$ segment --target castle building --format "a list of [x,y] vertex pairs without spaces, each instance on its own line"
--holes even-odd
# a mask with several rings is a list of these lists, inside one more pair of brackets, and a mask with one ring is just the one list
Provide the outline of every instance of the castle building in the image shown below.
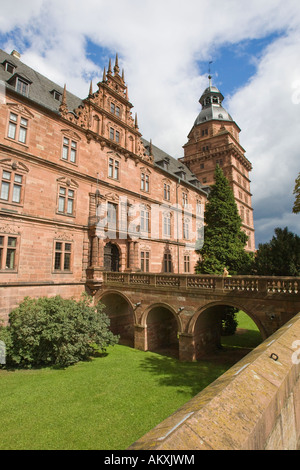
[[200,99],[203,108],[189,134],[184,156],[180,162],[143,138],[138,126],[137,115],[133,116],[123,72],[119,68],[117,55],[113,68],[111,62],[94,92],[91,85],[86,99],[79,98],[21,62],[20,55],[14,50],[10,55],[0,49],[0,78],[2,90],[0,109],[0,317],[6,319],[10,311],[26,296],[34,297],[56,295],[78,298],[86,289],[90,292],[100,285],[103,271],[172,273],[193,273],[198,258],[195,247],[202,226],[207,195],[216,163],[220,164],[232,185],[238,205],[244,210],[244,229],[252,235],[248,249],[254,249],[253,224],[248,173],[252,169],[238,141],[239,128],[221,106],[223,95],[214,87],[209,86]]

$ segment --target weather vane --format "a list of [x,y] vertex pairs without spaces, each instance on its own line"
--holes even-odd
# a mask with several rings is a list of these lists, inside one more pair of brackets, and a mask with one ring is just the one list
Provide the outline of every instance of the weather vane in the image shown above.
[[214,63],[212,62],[214,61],[209,61],[208,71],[210,76],[211,74],[211,69],[210,64]]

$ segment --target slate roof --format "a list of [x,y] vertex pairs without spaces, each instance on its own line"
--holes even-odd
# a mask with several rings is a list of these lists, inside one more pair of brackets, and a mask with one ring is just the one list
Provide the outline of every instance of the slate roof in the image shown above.
[[[19,77],[24,79],[30,83],[29,92],[27,98],[53,112],[59,114],[60,101],[54,98],[53,91],[54,90],[61,94],[63,93],[63,88],[57,84],[31,68],[12,55],[0,49],[0,80],[4,82],[7,88],[15,91],[15,77]],[[152,145],[152,150],[155,164],[163,170],[168,175],[177,177],[184,181],[195,189],[207,191],[209,189],[203,186],[192,173],[187,166],[154,145]],[[82,104],[83,100],[67,91],[66,96],[68,109],[72,111],[77,108]],[[5,70],[5,62],[8,62],[15,67],[13,73],[11,73]],[[149,154],[150,143],[146,139],[142,138],[142,141]]]
[[[6,85],[7,89],[15,90],[13,76],[18,76],[30,82],[28,97],[31,100],[41,105],[54,112],[59,113],[60,100],[55,99],[52,92],[55,90],[61,94],[63,93],[63,88],[23,63],[17,58],[7,53],[0,49],[0,78]],[[72,111],[79,106],[82,102],[80,98],[67,91],[66,95],[68,108]],[[12,74],[5,70],[4,62],[7,61],[15,67],[14,73]]]

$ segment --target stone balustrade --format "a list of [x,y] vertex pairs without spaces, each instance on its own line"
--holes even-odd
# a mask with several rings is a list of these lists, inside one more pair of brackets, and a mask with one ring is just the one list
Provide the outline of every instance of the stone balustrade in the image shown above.
[[227,277],[221,276],[205,275],[201,274],[197,275],[149,273],[140,273],[136,272],[132,273],[118,272],[102,272],[102,281],[104,285],[112,285],[116,284],[146,287],[169,288],[195,290],[208,290],[212,291],[221,290],[224,292],[248,292],[270,294],[299,294],[300,282],[300,278],[294,277],[279,277],[257,276],[231,276]]

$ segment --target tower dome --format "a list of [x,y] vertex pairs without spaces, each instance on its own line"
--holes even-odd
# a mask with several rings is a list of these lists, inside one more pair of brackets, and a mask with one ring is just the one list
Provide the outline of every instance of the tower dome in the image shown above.
[[229,113],[222,107],[222,103],[224,99],[224,97],[217,87],[211,85],[211,77],[209,74],[209,85],[204,91],[202,95],[199,100],[200,104],[202,105],[202,109],[194,122],[194,126],[198,125],[204,122],[213,120],[226,121],[233,121],[233,120]]

